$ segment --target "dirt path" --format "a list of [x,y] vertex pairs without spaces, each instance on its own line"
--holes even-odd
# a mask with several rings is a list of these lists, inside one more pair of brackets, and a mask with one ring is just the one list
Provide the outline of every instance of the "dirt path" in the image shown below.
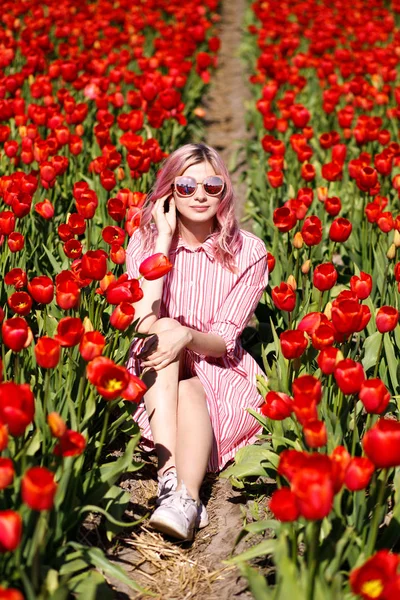
[[[145,522],[134,530],[130,536],[120,540],[110,557],[124,568],[133,579],[156,594],[158,600],[249,600],[253,597],[246,589],[246,584],[236,568],[224,565],[222,561],[228,558],[242,525],[247,508],[244,499],[234,491],[228,481],[207,475],[202,491],[203,498],[210,517],[210,525],[198,532],[193,544],[177,544],[148,529]],[[238,54],[243,17],[246,5],[245,0],[225,0],[222,7],[221,44],[218,69],[214,74],[208,95],[204,100],[206,132],[206,142],[218,150],[229,167],[241,141],[247,137],[244,115],[244,104],[248,96],[242,66]],[[144,511],[149,513],[153,510],[157,487],[155,477],[155,465],[150,463],[135,479],[126,479],[121,485],[131,493],[133,518]],[[236,162],[239,166],[231,176],[237,193],[237,216],[242,219],[245,188],[238,180],[241,172],[243,158],[240,153]],[[113,581],[116,591],[116,598],[123,600],[130,598],[137,600],[145,596],[131,591],[128,587]],[[242,223],[241,227],[251,231],[251,223]]]

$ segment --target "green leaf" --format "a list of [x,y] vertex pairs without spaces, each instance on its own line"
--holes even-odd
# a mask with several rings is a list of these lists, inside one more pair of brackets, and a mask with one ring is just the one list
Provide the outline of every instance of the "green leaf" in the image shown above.
[[244,561],[251,560],[257,558],[261,556],[270,555],[274,554],[276,548],[277,540],[269,539],[265,540],[242,553],[234,557],[227,560],[223,561],[223,563],[231,565],[232,564],[238,564]]
[[69,542],[69,546],[79,551],[84,560],[109,576],[115,578],[128,586],[132,589],[145,595],[154,596],[156,595],[151,592],[146,590],[134,581],[130,579],[122,568],[110,562],[104,554],[101,549],[93,547],[86,547],[75,542]]
[[242,539],[248,535],[253,535],[260,534],[269,529],[275,530],[281,528],[281,524],[278,520],[266,519],[268,520],[257,521],[247,524],[241,531],[235,541],[234,546],[235,548]]
[[382,334],[378,331],[369,336],[368,336],[364,344],[364,356],[362,360],[362,364],[365,371],[368,371],[371,367],[375,366],[377,360]]
[[269,449],[269,444],[261,446],[255,445],[246,446],[238,450],[235,457],[235,464],[227,468],[219,477],[228,478],[232,476],[236,478],[242,478],[252,476],[267,476],[266,468],[261,464],[266,462],[272,465],[276,468],[279,458],[274,452]]
[[58,274],[62,271],[62,267],[56,260],[53,255],[47,248],[44,243],[42,244],[46,254],[53,268],[55,273]]
[[[386,358],[388,368],[393,391],[397,393],[399,384],[398,381],[398,371],[399,361],[395,354],[393,344],[389,335],[385,333],[384,338],[384,347]],[[399,348],[396,355],[399,356]]]
[[103,600],[113,600],[114,596],[113,592],[106,582],[102,574],[97,571],[91,570],[85,572],[69,581],[67,585],[77,600],[95,600],[99,598]]
[[246,578],[251,592],[255,600],[272,600],[273,596],[272,592],[269,589],[266,581],[263,575],[258,571],[254,568],[246,564],[239,564],[238,566],[242,576]]

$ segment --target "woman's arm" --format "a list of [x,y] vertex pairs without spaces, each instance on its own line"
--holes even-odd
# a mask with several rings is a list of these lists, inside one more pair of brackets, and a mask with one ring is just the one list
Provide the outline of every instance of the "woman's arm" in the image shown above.
[[223,338],[219,335],[211,333],[204,333],[188,327],[184,327],[188,332],[190,336],[190,340],[186,345],[187,348],[199,354],[202,354],[206,356],[217,358],[222,357],[226,352],[226,344]]

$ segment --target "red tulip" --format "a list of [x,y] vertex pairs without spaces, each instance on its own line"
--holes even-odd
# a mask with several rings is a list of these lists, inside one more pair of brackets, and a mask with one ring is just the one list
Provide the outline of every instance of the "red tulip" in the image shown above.
[[65,317],[60,320],[57,327],[57,334],[55,338],[61,346],[66,347],[71,347],[77,345],[80,341],[84,333],[84,327],[80,318],[69,317]]
[[334,494],[333,483],[330,474],[319,469],[310,466],[299,470],[293,477],[291,484],[291,488],[296,497],[296,503],[301,516],[309,520],[321,520],[329,514],[332,508]]
[[326,445],[327,441],[327,432],[325,424],[321,421],[317,420],[306,422],[303,427],[303,431],[306,443],[309,448],[318,448]]
[[0,513],[0,553],[4,553],[13,551],[20,545],[22,534],[22,519],[18,512],[11,510],[2,510]]
[[51,278],[47,276],[37,276],[32,279],[28,284],[28,290],[31,295],[36,302],[43,304],[49,304],[53,300],[54,294],[54,286],[53,282]]
[[268,171],[267,174],[268,181],[272,188],[277,188],[281,186],[282,186],[284,178],[283,173],[281,170],[275,169],[274,170]]
[[16,290],[20,290],[22,288],[26,286],[27,280],[27,275],[25,271],[19,268],[14,268],[5,274],[4,281],[6,285],[13,285]]
[[63,247],[64,252],[67,257],[75,260],[76,259],[81,257],[83,249],[83,247],[80,241],[73,239],[71,239],[66,242]]
[[8,236],[14,231],[15,225],[15,214],[11,211],[2,211],[0,214],[0,235]]
[[383,382],[379,378],[366,380],[362,384],[359,393],[359,397],[365,408],[368,413],[380,414],[386,410],[390,400],[390,394]]
[[82,336],[79,347],[79,351],[82,357],[86,361],[90,361],[97,357],[101,355],[105,347],[106,341],[104,336],[98,331],[90,331],[92,332],[87,332]]
[[21,316],[25,316],[30,313],[32,306],[32,299],[28,293],[21,291],[23,292],[15,292],[8,298],[7,302],[10,308],[17,314]]
[[345,474],[344,485],[351,491],[357,491],[365,488],[368,486],[375,469],[374,465],[367,457],[353,457],[348,466]]
[[13,382],[4,382],[0,384],[0,421],[7,426],[11,435],[16,436],[23,435],[27,426],[33,421],[35,408],[34,396],[28,384],[17,384]]
[[291,312],[294,310],[296,303],[296,295],[292,287],[287,284],[283,282],[279,285],[272,289],[272,299],[276,307],[280,310]]
[[44,201],[36,203],[35,207],[35,211],[46,220],[50,220],[53,218],[54,214],[54,207],[51,202],[47,199],[44,200]]
[[360,567],[351,571],[349,580],[351,589],[353,594],[361,596],[364,600],[377,600],[385,598],[389,600],[394,600],[397,596],[383,596],[383,592],[392,581],[396,579],[400,560],[400,556],[392,553],[385,549],[377,552]]
[[337,360],[337,356],[339,351],[337,348],[331,347],[326,348],[322,349],[317,358],[318,365],[322,372],[326,375],[330,375],[334,372],[336,365]]
[[88,251],[82,258],[81,266],[82,270],[82,277],[90,279],[101,280],[105,275],[107,271],[107,253],[102,250],[98,250],[94,251]]
[[7,243],[9,248],[12,253],[16,253],[20,251],[24,248],[25,241],[24,237],[21,233],[17,232],[13,232],[8,236]]
[[139,403],[147,390],[147,386],[145,384],[140,378],[136,376],[129,372],[129,381],[127,387],[123,391],[121,395],[124,400],[132,402]]
[[32,338],[31,331],[26,321],[21,317],[14,317],[3,322],[2,327],[2,335],[4,344],[15,352],[18,352],[29,345]]
[[135,311],[133,305],[126,302],[122,302],[115,308],[111,316],[110,320],[110,324],[117,329],[122,331],[125,330],[133,323]]
[[20,591],[15,588],[4,588],[0,586],[0,600],[25,600],[23,595]]
[[171,270],[173,266],[167,257],[161,253],[157,253],[149,257],[142,262],[139,267],[139,272],[145,279],[150,280],[154,280],[159,278],[166,274]]
[[57,483],[55,482],[53,473],[44,467],[33,467],[28,469],[23,476],[21,484],[21,494],[23,502],[28,505],[31,509],[39,511],[49,510],[53,507],[54,499],[57,489]]
[[376,325],[379,332],[383,333],[394,330],[398,323],[399,318],[399,314],[398,310],[393,307],[389,306],[382,306],[378,311],[376,317]]
[[280,336],[281,349],[283,356],[287,359],[291,359],[300,357],[307,348],[308,342],[303,332],[295,330],[289,330],[284,332]]
[[2,452],[8,445],[8,429],[6,425],[0,421],[0,452]]
[[10,458],[4,458],[0,457],[0,490],[4,489],[10,485],[13,481],[15,473],[13,462]]
[[74,281],[66,280],[56,284],[56,302],[60,308],[64,310],[68,310],[77,307],[79,303],[80,297],[80,291],[78,285]]
[[106,290],[106,298],[108,303],[116,305],[122,302],[134,303],[140,300],[143,296],[143,292],[140,287],[139,281],[136,279],[129,280],[127,274],[125,274],[109,284]]
[[111,248],[110,249],[109,256],[111,260],[114,264],[124,264],[126,259],[126,254],[125,249],[117,244],[112,244]]
[[330,322],[326,322],[328,323],[321,324],[314,332],[311,337],[312,344],[315,349],[320,350],[332,346],[335,340],[335,330],[333,326]]
[[122,245],[125,240],[125,231],[121,227],[115,226],[108,226],[103,229],[102,233],[102,237],[105,242],[110,245],[115,244]]
[[322,396],[322,386],[320,381],[315,377],[311,375],[302,375],[294,380],[292,387],[293,394],[295,398],[302,398],[306,399],[311,402],[312,400],[318,404],[321,400]]
[[327,317],[323,313],[319,312],[312,312],[305,315],[296,328],[301,331],[305,331],[310,336],[315,332],[320,325],[328,322]]
[[38,364],[40,367],[48,369],[54,368],[58,365],[61,353],[61,349],[60,344],[57,340],[46,336],[42,336],[44,337],[39,338],[36,345],[34,349],[35,353],[35,357]]
[[335,284],[337,280],[338,274],[333,264],[331,263],[324,263],[317,266],[314,271],[313,278],[313,285],[320,291],[326,291],[331,289]]
[[275,258],[271,253],[267,252],[267,257],[268,271],[270,275],[273,271],[275,267],[276,262]]
[[322,224],[319,218],[315,216],[311,216],[306,218],[302,227],[301,232],[304,241],[307,246],[312,246],[317,245],[321,242],[322,238]]
[[377,468],[388,468],[400,465],[400,422],[390,419],[381,418],[377,422],[364,436],[363,441],[363,446],[365,453]]
[[296,502],[296,497],[290,489],[286,487],[284,487],[274,491],[269,503],[269,508],[275,518],[283,522],[290,522],[296,520],[299,516],[299,511]]
[[345,242],[349,238],[352,231],[352,224],[347,219],[343,218],[336,218],[332,223],[329,232],[329,236],[332,241],[337,242]]
[[273,217],[273,223],[278,229],[281,233],[285,233],[291,230],[296,225],[297,221],[296,215],[292,210],[287,207],[282,207],[274,210]]
[[342,446],[337,446],[332,452],[330,456],[332,475],[334,490],[335,494],[339,492],[343,485],[347,468],[351,461],[351,457],[348,451]]
[[338,298],[333,301],[331,313],[332,322],[337,332],[347,336],[357,331],[362,323],[363,317],[363,310],[358,301],[345,298]]
[[341,391],[346,395],[358,393],[365,378],[365,374],[361,363],[356,362],[351,359],[345,359],[338,362],[335,368],[334,375],[337,384]]
[[85,449],[86,445],[86,441],[82,434],[76,431],[71,430],[67,429],[61,437],[60,435],[59,443],[55,446],[54,450],[54,454],[56,455],[65,457],[70,456],[77,456],[83,453]]
[[269,391],[266,395],[265,400],[265,404],[261,408],[261,413],[270,419],[279,421],[288,418],[291,414],[293,410],[293,402],[291,398],[287,395],[281,392]]
[[129,373],[125,367],[117,366],[112,360],[105,357],[97,357],[88,364],[87,369],[87,376],[90,382],[95,385],[99,394],[107,400],[113,400],[121,396],[123,391],[128,387],[129,381]]
[[351,290],[357,297],[360,300],[366,299],[370,295],[372,288],[373,283],[371,275],[364,272],[360,272],[360,277],[354,275],[350,279],[350,286]]

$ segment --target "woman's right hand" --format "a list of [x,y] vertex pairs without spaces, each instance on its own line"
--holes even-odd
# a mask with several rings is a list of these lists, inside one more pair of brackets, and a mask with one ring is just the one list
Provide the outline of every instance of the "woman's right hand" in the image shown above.
[[[175,202],[173,194],[170,193],[161,197],[155,201],[151,214],[158,230],[158,235],[172,238],[176,228],[176,211]],[[164,204],[167,200],[169,203],[169,211],[164,213]]]

